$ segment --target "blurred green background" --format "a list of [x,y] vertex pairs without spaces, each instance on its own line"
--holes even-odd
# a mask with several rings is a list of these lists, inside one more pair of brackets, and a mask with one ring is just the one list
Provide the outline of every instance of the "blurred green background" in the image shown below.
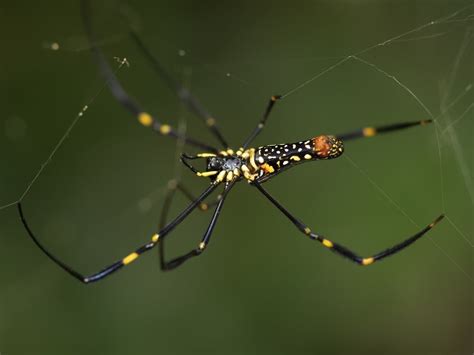
[[[0,354],[120,354],[141,353],[174,354],[210,353],[229,354],[472,354],[472,178],[474,117],[471,109],[444,134],[439,133],[441,160],[434,125],[346,144],[346,153],[367,176],[345,159],[301,165],[266,184],[266,188],[308,226],[366,256],[390,246],[418,230],[416,226],[387,199],[386,194],[421,228],[445,210],[449,216],[424,238],[402,253],[370,268],[357,267],[303,237],[265,198],[242,182],[229,196],[207,252],[171,273],[160,273],[156,251],[150,253],[126,269],[100,283],[85,287],[54,265],[36,248],[21,226],[15,207],[0,210]],[[228,140],[237,148],[261,115],[270,95],[285,93],[344,57],[463,8],[469,1],[242,1],[236,2],[135,0],[127,9],[129,17],[151,49],[175,77],[187,83],[218,120]],[[93,272],[130,252],[149,238],[156,228],[167,181],[178,173],[197,195],[207,183],[178,168],[176,143],[142,128],[105,90],[95,100],[24,199],[24,208],[34,230],[54,253],[85,274]],[[0,206],[18,199],[78,112],[104,84],[88,50],[77,1],[20,1],[0,3],[0,91],[2,114],[0,129]],[[323,133],[339,133],[365,126],[428,118],[427,113],[405,90],[375,69],[350,60],[281,101],[256,145],[290,142]],[[378,46],[360,56],[405,83],[437,117],[448,89],[448,106],[473,80],[472,7],[446,23],[428,27],[385,46]],[[165,122],[186,127],[188,134],[211,143],[213,138],[154,74],[129,38],[114,1],[95,2],[93,9],[95,27],[107,57],[116,68],[113,57],[127,57],[131,65],[117,72],[122,83],[147,109]],[[197,211],[168,238],[169,256],[195,248],[211,216]],[[443,128],[461,116],[473,101],[473,91],[467,91],[437,123]],[[179,196],[169,214],[177,214],[188,202]],[[456,227],[471,241],[463,240]],[[56,41],[60,50],[50,49]]]

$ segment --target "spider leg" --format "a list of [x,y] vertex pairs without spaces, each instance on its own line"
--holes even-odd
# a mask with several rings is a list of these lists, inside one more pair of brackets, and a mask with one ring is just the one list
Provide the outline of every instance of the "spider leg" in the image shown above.
[[83,0],[81,3],[81,9],[82,17],[88,39],[94,56],[99,66],[100,72],[105,79],[113,96],[120,103],[130,112],[137,117],[138,121],[144,126],[150,128],[157,133],[166,136],[181,140],[190,145],[203,149],[211,151],[217,151],[216,148],[189,137],[185,137],[169,125],[160,122],[150,114],[143,110],[137,102],[132,98],[128,94],[123,88],[111,67],[105,58],[104,53],[98,48],[95,35],[92,28],[91,19],[89,8],[89,1]]
[[[185,188],[181,182],[173,179],[169,181],[162,210],[160,217],[159,227],[160,231],[166,224],[167,219],[170,208],[174,197],[177,191],[179,191],[191,201],[194,201],[196,198]],[[206,211],[210,208],[217,204],[220,199],[222,199],[222,194],[219,194],[216,200],[209,203],[201,202],[198,207],[202,211]],[[165,240],[161,239],[159,246],[159,252],[160,264],[162,271],[165,267],[164,246]]]
[[333,242],[318,234],[311,231],[312,230],[295,217],[262,187],[257,181],[252,184],[255,185],[260,192],[274,205],[297,227],[299,231],[308,236],[310,239],[319,241],[324,246],[336,253],[360,265],[364,266],[369,265],[384,258],[397,253],[412,244],[436,225],[444,216],[443,214],[436,218],[433,222],[412,236],[398,244],[369,257],[362,257],[349,249],[337,243]]
[[281,99],[281,95],[275,95],[270,98],[265,111],[262,117],[257,125],[249,136],[245,141],[243,145],[243,149],[246,149],[256,137],[263,129],[270,114],[276,102],[276,101]]
[[[193,160],[194,159],[204,158],[206,156],[202,156],[210,153],[207,153],[199,154],[196,156],[189,156],[184,153],[182,153],[180,158],[182,163],[195,174],[200,177],[210,177],[216,175],[220,173],[224,173],[225,172],[216,170],[206,171],[202,171],[204,172],[199,171],[190,164],[187,160],[189,159]],[[218,181],[222,181],[220,180],[218,179]]]
[[[175,179],[171,179],[168,183],[167,188],[165,195],[165,202],[163,208],[164,215],[161,216],[159,230],[165,226],[167,217],[167,211],[169,208],[174,197],[176,191],[180,192],[191,202],[195,201],[197,198],[185,187],[181,181]],[[201,202],[199,203],[198,208],[202,211],[207,211],[210,207],[214,207],[217,203],[223,196],[219,194],[216,201],[213,201],[209,203]]]
[[201,119],[204,124],[208,127],[211,132],[217,139],[221,143],[224,148],[228,148],[228,143],[224,138],[218,127],[214,118],[191,93],[191,92],[170,76],[165,70],[161,64],[144,43],[141,39],[136,31],[130,26],[129,27],[131,37],[145,57],[151,64],[155,71],[168,86],[172,90],[173,90],[181,101],[187,108],[191,112]]
[[181,162],[190,170],[197,175],[199,174],[199,171],[195,168],[189,163],[188,163],[187,159],[190,159],[183,153],[180,158]]
[[434,120],[429,119],[425,120],[406,122],[398,123],[387,125],[373,127],[369,126],[358,130],[337,135],[337,137],[345,141],[359,138],[363,138],[372,137],[376,135],[404,129],[412,127],[421,125],[422,126],[430,123]]
[[[187,260],[193,257],[201,255],[209,243],[210,239],[218,218],[220,214],[226,197],[228,193],[234,185],[234,182],[230,182],[232,183],[227,184],[220,198],[218,197],[217,205],[214,211],[210,222],[204,234],[198,247],[185,254],[184,254],[169,261],[165,261],[164,254],[164,249],[161,245],[160,252],[160,259],[161,269],[165,271],[173,270],[174,269],[181,265]],[[164,224],[166,219],[167,208],[171,203],[172,195],[165,203],[163,210],[162,218],[160,222]]]
[[133,252],[121,259],[111,264],[100,271],[87,276],[84,275],[76,271],[65,263],[60,260],[45,248],[36,237],[28,225],[22,209],[22,205],[20,201],[18,207],[20,218],[27,232],[37,246],[55,263],[71,275],[80,281],[87,284],[98,281],[119,270],[124,266],[129,264],[136,260],[140,255],[154,248],[161,239],[165,237],[178,225],[218,186],[218,184],[211,184],[198,198],[189,205],[172,221],[161,229],[151,237],[151,241],[141,246]]

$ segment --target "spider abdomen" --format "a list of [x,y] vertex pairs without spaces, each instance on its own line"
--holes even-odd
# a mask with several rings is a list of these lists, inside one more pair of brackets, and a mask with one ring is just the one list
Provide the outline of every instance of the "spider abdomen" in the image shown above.
[[338,158],[343,152],[343,145],[342,141],[333,136],[325,135],[321,135],[306,140],[293,143],[287,143],[258,147],[255,153],[255,160],[260,168],[260,177],[267,175],[269,176],[276,173],[281,169],[296,165],[305,161]]

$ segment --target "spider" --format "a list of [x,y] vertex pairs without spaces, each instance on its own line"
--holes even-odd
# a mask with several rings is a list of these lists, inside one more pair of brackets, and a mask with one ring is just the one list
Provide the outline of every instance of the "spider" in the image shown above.
[[[379,134],[397,131],[411,127],[429,124],[431,120],[398,123],[375,127],[366,127],[362,129],[338,135],[321,135],[296,142],[262,146],[255,148],[250,146],[253,140],[262,132],[275,104],[283,97],[276,95],[271,97],[260,120],[241,147],[235,150],[230,148],[212,116],[189,91],[168,75],[159,62],[148,49],[134,30],[130,29],[131,38],[162,79],[175,93],[188,110],[200,118],[224,148],[218,149],[194,139],[183,135],[167,124],[162,123],[141,108],[137,102],[130,97],[119,82],[103,53],[98,47],[92,27],[88,0],[81,1],[81,12],[91,49],[101,73],[105,78],[114,97],[131,113],[137,118],[140,124],[161,135],[182,140],[185,144],[204,150],[196,155],[181,154],[181,162],[196,176],[209,179],[209,186],[196,198],[179,182],[172,180],[169,185],[158,230],[148,242],[123,258],[113,263],[96,273],[86,276],[76,271],[48,251],[35,236],[27,223],[20,201],[18,207],[21,220],[27,232],[37,246],[54,262],[67,272],[80,281],[87,284],[101,280],[130,264],[143,254],[160,245],[160,261],[162,270],[173,270],[186,261],[203,253],[210,242],[211,236],[228,194],[238,182],[245,181],[261,193],[296,226],[299,232],[334,252],[359,265],[366,266],[399,252],[415,242],[437,224],[445,215],[441,215],[424,228],[400,243],[369,257],[362,257],[349,249],[313,231],[290,212],[265,189],[262,184],[284,171],[305,162],[336,159],[344,153],[343,141],[372,137]],[[196,207],[205,210],[216,205],[208,226],[198,246],[187,253],[166,262],[164,255],[163,241]],[[176,191],[180,191],[192,202],[170,222],[166,223],[169,206]],[[223,191],[212,204],[205,204],[205,199],[220,186],[223,186]],[[191,165],[190,160],[205,159],[206,169],[202,172]]]

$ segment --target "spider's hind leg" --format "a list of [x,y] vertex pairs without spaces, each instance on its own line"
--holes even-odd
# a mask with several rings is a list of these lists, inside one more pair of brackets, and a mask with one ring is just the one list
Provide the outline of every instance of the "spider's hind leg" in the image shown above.
[[349,249],[322,236],[311,231],[311,229],[295,217],[262,187],[257,181],[252,184],[274,205],[298,228],[298,230],[310,238],[310,239],[319,241],[322,245],[334,252],[360,265],[365,266],[370,265],[377,261],[399,252],[413,243],[429,231],[440,221],[444,218],[444,214],[437,217],[433,222],[412,236],[401,242],[370,257],[362,257]]
[[417,126],[423,126],[429,124],[434,121],[430,119],[425,120],[398,123],[380,126],[368,126],[358,130],[337,135],[337,137],[345,141],[361,138],[367,138],[372,137],[376,135],[393,132],[404,129]]

